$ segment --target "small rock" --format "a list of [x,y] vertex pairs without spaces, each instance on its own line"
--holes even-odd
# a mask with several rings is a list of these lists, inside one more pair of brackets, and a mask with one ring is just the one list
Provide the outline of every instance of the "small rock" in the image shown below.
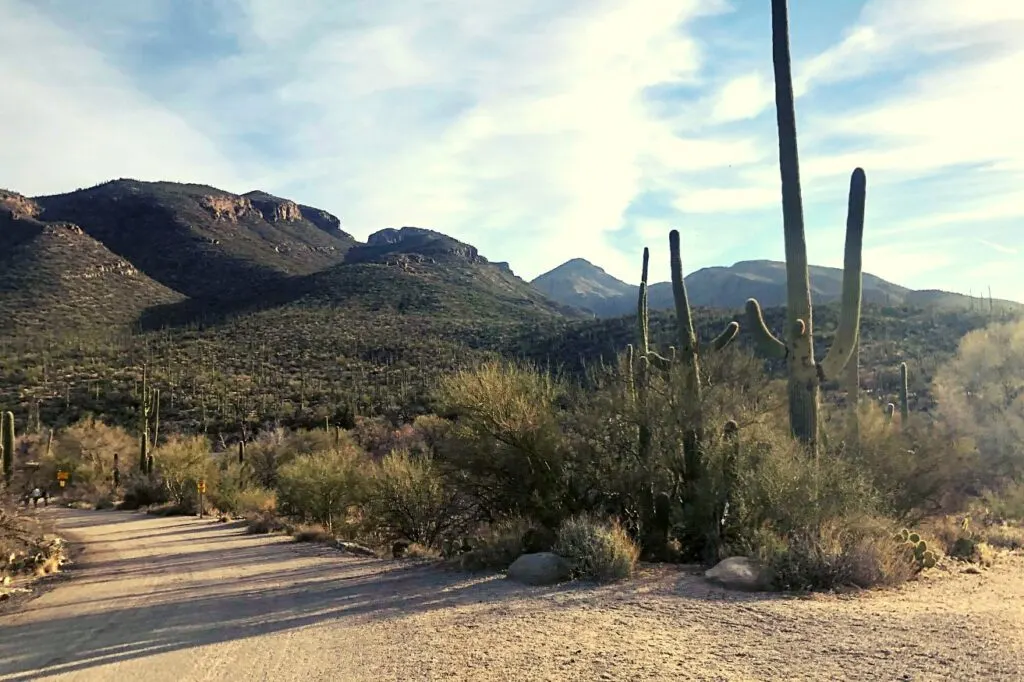
[[560,556],[550,551],[521,555],[510,565],[507,571],[507,578],[528,585],[551,585],[570,579],[571,571],[569,564]]
[[759,591],[767,589],[769,582],[765,571],[755,562],[747,557],[738,556],[725,559],[704,573],[705,577],[709,580],[730,589],[753,591]]
[[976,566],[970,565],[965,568],[962,572],[966,574],[981,574],[981,569]]
[[372,557],[376,557],[376,553],[371,549],[353,542],[337,540],[336,543],[336,547],[341,550],[361,556]]

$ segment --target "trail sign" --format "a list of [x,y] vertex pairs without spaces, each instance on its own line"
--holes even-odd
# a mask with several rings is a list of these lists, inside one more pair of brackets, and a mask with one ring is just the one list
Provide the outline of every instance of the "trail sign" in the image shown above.
[[200,479],[197,484],[199,494],[200,493],[205,493],[206,491],[206,483],[205,479]]
[[61,488],[65,488],[66,484],[70,477],[70,472],[61,470],[57,470],[56,477]]

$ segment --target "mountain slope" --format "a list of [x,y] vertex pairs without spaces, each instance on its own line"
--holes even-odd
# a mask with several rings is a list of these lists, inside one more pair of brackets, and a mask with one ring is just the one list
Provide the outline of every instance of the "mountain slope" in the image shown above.
[[239,196],[212,187],[164,182],[118,180],[75,192],[36,198],[44,220],[72,222],[146,274],[170,288],[195,298],[229,299],[250,290],[253,285],[274,281],[284,276],[309,274],[341,261],[355,240],[340,229],[340,222],[326,212],[306,207],[306,211],[293,202],[258,191]]
[[[764,308],[785,305],[786,297],[785,263],[766,260],[740,261],[731,266],[703,268],[685,276],[690,303],[695,306],[724,309],[742,308],[748,298],[757,298]],[[589,310],[599,317],[614,317],[631,313],[635,310],[638,286],[621,282],[596,266],[576,258],[533,280],[535,286],[556,301]],[[932,291],[913,291],[865,272],[862,278],[864,303],[894,306],[906,305],[958,309],[980,306],[979,300],[958,294]],[[811,265],[810,270],[813,302],[820,304],[837,301],[841,298],[842,269]],[[648,298],[651,309],[667,309],[674,306],[670,282],[650,284]],[[1009,301],[994,300],[993,307],[1006,310],[1023,309],[1024,305]]]
[[0,230],[6,246],[0,253],[0,333],[22,335],[37,330],[53,334],[67,334],[102,325],[117,327],[131,324],[149,306],[171,304],[181,301],[183,296],[151,279],[84,232],[79,226],[65,222],[44,222],[36,218],[43,210],[34,202],[16,193],[0,191]]
[[513,273],[504,263],[492,263],[478,254],[476,248],[434,231],[413,227],[404,227],[399,230],[387,229],[370,235],[366,244],[358,244],[349,250],[344,262],[311,274],[286,278],[268,285],[255,287],[230,305],[218,304],[210,306],[206,300],[187,301],[149,311],[143,320],[146,327],[186,324],[199,319],[207,323],[219,323],[230,317],[282,308],[330,311],[338,321],[346,315],[362,315],[374,312],[405,315],[433,315],[441,323],[458,319],[499,325],[533,323],[548,319],[588,317],[584,312],[552,301]]

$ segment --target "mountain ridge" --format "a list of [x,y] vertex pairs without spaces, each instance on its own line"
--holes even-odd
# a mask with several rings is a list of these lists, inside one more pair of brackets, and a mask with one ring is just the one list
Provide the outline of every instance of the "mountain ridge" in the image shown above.
[[[694,306],[729,310],[741,308],[749,298],[756,298],[765,307],[785,306],[786,300],[785,262],[765,259],[740,260],[729,266],[711,266],[699,269],[685,276],[690,303]],[[598,317],[613,317],[629,314],[635,310],[639,286],[622,281],[609,274],[602,268],[584,259],[574,258],[531,280],[531,284],[558,302],[587,310]],[[864,303],[893,306],[905,305],[921,307],[966,308],[985,305],[995,308],[1017,310],[1024,309],[1024,304],[1000,299],[986,300],[938,290],[913,290],[865,272],[861,281]],[[840,300],[842,287],[842,268],[810,265],[812,301],[818,305]],[[648,286],[649,307],[653,309],[666,309],[674,306],[670,282],[655,282]]]

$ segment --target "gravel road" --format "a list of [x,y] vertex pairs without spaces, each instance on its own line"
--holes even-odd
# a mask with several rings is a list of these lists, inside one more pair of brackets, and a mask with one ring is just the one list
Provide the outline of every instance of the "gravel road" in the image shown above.
[[44,511],[85,548],[66,581],[0,618],[0,680],[286,681],[549,680],[1024,680],[1024,556],[1009,556],[979,575],[939,570],[897,592],[804,598],[730,593],[707,585],[690,570],[671,567],[645,568],[637,579],[621,586],[528,588],[494,577],[443,572],[428,566],[346,556],[333,549],[291,542],[287,538],[245,535],[241,526],[194,519],[148,517],[138,513],[55,510]]

